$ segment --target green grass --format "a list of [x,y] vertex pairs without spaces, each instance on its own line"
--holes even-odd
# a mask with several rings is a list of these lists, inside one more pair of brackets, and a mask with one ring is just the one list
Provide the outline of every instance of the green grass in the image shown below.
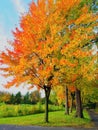
[[98,108],[97,109],[96,107],[95,112],[98,113]]
[[49,112],[49,123],[45,123],[44,120],[44,113],[39,114],[35,114],[26,116],[14,117],[4,118],[0,118],[0,124],[5,124],[20,125],[28,125],[43,126],[71,126],[71,127],[73,126],[78,127],[76,126],[90,127],[90,118],[87,112],[85,111],[84,113],[85,117],[84,119],[76,118],[74,117],[74,113],[69,116],[68,115],[64,115],[64,111],[57,111],[53,112]]
[[46,106],[39,103],[36,105],[25,105],[27,104],[21,105],[7,105],[3,103],[4,104],[0,104],[0,124],[4,124],[19,125],[27,125],[44,126],[76,126],[74,127],[79,126],[81,127],[82,126],[90,127],[91,121],[90,123],[90,118],[87,112],[85,110],[84,113],[85,118],[83,119],[76,118],[74,117],[75,113],[74,111],[73,113],[69,115],[71,116],[65,115],[64,116],[64,112],[63,109],[65,109],[60,106],[50,105],[49,106],[49,123],[45,123],[44,120],[44,114],[45,116],[44,112],[45,110],[44,107]]

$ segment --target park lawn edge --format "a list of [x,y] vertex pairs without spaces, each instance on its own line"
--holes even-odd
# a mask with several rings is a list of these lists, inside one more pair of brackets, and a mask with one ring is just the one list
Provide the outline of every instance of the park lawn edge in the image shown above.
[[0,118],[0,126],[1,124],[4,125],[10,125],[25,126],[42,126],[46,127],[44,126],[51,127],[82,127],[89,128],[93,127],[93,122],[92,124],[91,119],[87,111],[84,111],[84,117],[85,117],[84,119],[76,118],[74,116],[74,111],[72,114],[68,115],[64,115],[64,111],[57,111],[55,112],[49,112],[49,123],[45,123],[44,120],[44,113],[29,115],[25,116],[13,117]]

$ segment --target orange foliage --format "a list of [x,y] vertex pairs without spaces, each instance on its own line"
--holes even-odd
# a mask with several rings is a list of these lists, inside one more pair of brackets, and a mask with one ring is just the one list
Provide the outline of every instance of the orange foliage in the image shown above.
[[75,92],[76,88],[75,86],[69,86],[69,90],[72,92]]
[[[80,2],[80,0],[58,0],[58,1],[54,3],[54,0],[48,0],[47,2],[44,0],[38,0],[36,5],[33,1],[30,5],[29,11],[27,14],[23,15],[20,21],[20,25],[21,29],[16,28],[16,29],[13,33],[14,37],[14,41],[11,44],[13,48],[12,50],[8,49],[0,55],[0,60],[1,64],[5,64],[8,66],[4,68],[6,69],[0,69],[6,72],[8,72],[9,77],[11,75],[13,76],[13,80],[6,85],[7,88],[14,85],[18,86],[19,85],[24,82],[28,84],[35,85],[39,88],[40,87],[44,89],[43,85],[50,85],[51,88],[54,84],[59,84],[63,82],[66,83],[68,79],[68,81],[72,81],[72,82],[78,79],[78,76],[83,75],[87,75],[89,70],[85,66],[90,64],[90,62],[86,64],[83,60],[84,58],[88,58],[92,55],[88,48],[84,50],[84,45],[85,47],[88,42],[90,45],[90,41],[95,37],[94,33],[92,33],[93,27],[94,27],[96,23],[91,25],[87,27],[82,26],[82,23],[87,25],[88,24],[92,22],[92,23],[98,19],[98,16],[93,16],[93,14],[88,12],[88,8],[87,6],[83,7],[80,8],[81,12],[78,17],[74,18],[70,20],[69,17],[70,17],[74,14],[71,14],[73,8],[79,6]],[[70,24],[76,24],[72,28],[68,28],[72,25]],[[82,70],[83,66],[86,69]],[[66,79],[67,80],[62,80],[62,79]],[[77,62],[80,61],[81,59],[81,62]]]

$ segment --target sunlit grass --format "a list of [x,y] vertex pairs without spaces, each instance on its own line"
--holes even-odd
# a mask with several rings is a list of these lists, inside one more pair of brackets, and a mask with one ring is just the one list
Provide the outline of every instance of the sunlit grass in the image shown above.
[[74,113],[70,114],[70,116],[66,115],[64,115],[64,111],[58,111],[54,112],[49,112],[49,123],[45,123],[44,120],[44,113],[39,114],[35,114],[26,116],[16,117],[4,118],[0,118],[0,124],[5,124],[20,125],[28,125],[43,126],[69,126],[73,127],[72,126],[76,127],[78,126],[82,127],[80,126],[90,127],[90,122],[91,120],[87,112],[85,111],[84,113],[85,117],[84,119],[76,118],[74,117]]

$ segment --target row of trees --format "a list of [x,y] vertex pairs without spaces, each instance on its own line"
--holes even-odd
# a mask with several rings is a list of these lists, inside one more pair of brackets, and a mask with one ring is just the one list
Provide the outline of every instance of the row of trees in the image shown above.
[[28,92],[24,95],[21,94],[21,92],[19,92],[15,94],[13,94],[5,92],[0,92],[0,102],[2,103],[3,102],[9,104],[35,104],[39,102],[40,101],[42,101],[41,95],[40,95],[39,91],[35,90],[37,91],[34,91],[30,93]]
[[6,49],[6,51],[1,53],[0,58],[0,63],[6,65],[0,69],[4,72],[4,77],[11,77],[12,81],[7,83],[4,87],[8,88],[14,85],[17,87],[23,83],[31,85],[29,88],[30,89],[36,86],[38,90],[43,89],[45,93],[46,105],[45,117],[45,121],[48,122],[48,104],[50,93],[53,88],[58,89],[59,84],[65,89],[66,95],[66,109],[68,114],[68,90],[73,91],[74,88],[76,99],[76,116],[82,118],[83,118],[83,112],[81,98],[81,91],[84,90],[85,86],[84,84],[94,82],[97,77],[96,69],[97,63],[97,53],[93,54],[94,50],[92,50],[92,45],[93,47],[95,40],[96,42],[97,33],[95,33],[95,27],[98,26],[98,17],[97,13],[93,13],[90,6],[87,1],[83,0],[42,0],[38,0],[37,3],[31,2],[30,7],[28,12],[21,17],[20,24],[20,28],[16,28],[16,29],[13,33],[14,37],[14,41],[10,41],[12,48],[10,49]]
[[[0,91],[0,103],[13,104],[37,104],[39,102],[42,104],[46,103],[45,102],[45,97],[41,97],[41,93],[37,90],[34,91],[30,93],[28,92],[24,95],[21,94],[21,92],[17,92],[16,94],[12,94],[7,92],[4,92]],[[87,86],[87,88],[83,90],[81,94],[83,95],[81,95],[83,106],[85,107],[92,108],[90,107],[94,108],[95,107],[91,105],[98,103],[96,102],[98,102],[98,97],[97,92],[98,94],[98,89],[94,88],[96,87],[91,87],[90,90]],[[65,94],[65,90],[62,86],[58,86],[58,89],[52,90],[51,95],[50,93],[49,104],[57,105],[57,106],[59,105],[66,106],[65,103],[66,99]],[[69,89],[68,94],[68,107],[70,108],[70,112],[72,112],[73,106],[75,109],[76,104],[75,103],[75,93],[74,88],[72,92],[72,90],[70,91]],[[65,112],[66,114],[66,110],[65,108]],[[68,113],[69,115],[69,110]]]

